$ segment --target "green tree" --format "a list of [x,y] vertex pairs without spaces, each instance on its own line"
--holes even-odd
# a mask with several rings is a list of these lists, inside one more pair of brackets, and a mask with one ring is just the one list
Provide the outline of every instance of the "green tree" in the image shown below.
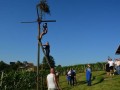
[[17,63],[11,64],[10,65],[11,69],[15,71],[18,70],[21,66],[25,66],[23,65],[25,64],[19,61],[15,62]]
[[44,70],[45,69],[49,69],[49,65],[48,64],[49,63],[51,67],[55,67],[55,62],[53,57],[51,55],[48,61],[48,63],[47,62],[46,58],[44,56],[43,59],[42,63],[44,63],[42,65]]
[[5,71],[9,69],[9,65],[2,61],[0,61],[0,71]]

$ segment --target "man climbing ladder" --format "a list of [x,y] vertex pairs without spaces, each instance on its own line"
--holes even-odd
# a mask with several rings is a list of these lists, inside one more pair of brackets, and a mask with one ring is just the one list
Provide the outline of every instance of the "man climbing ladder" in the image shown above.
[[50,47],[48,41],[44,46],[41,41],[40,39],[39,41],[39,45],[40,45],[45,56],[47,62],[50,68],[51,68],[51,66],[49,62],[49,58],[50,60],[49,55],[50,51]]
[[43,47],[45,50],[45,54],[47,57],[49,61],[49,55],[50,57],[49,53],[50,55],[50,47],[49,42],[46,42],[45,46],[44,44]]
[[46,34],[48,31],[47,23],[44,23],[43,26],[43,32],[40,34],[39,39],[42,39],[42,36]]

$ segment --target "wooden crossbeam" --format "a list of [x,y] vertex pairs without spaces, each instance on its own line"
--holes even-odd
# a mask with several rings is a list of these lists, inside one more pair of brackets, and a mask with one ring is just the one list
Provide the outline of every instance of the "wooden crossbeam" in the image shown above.
[[36,21],[24,22],[20,22],[23,23],[34,23],[39,22],[37,23],[44,22],[56,22],[56,20],[36,20]]

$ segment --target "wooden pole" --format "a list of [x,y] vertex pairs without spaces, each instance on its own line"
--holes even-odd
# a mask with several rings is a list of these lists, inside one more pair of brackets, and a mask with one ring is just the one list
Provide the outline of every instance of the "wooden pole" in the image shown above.
[[[41,40],[38,39],[38,52],[37,65],[37,90],[39,90],[39,71],[40,57],[40,45],[45,56],[47,62],[50,68],[51,68],[51,67],[48,60],[47,55],[46,57],[45,52],[43,48]],[[43,15],[42,10],[40,10],[40,14],[39,16],[38,6],[35,8],[37,8],[37,12],[38,20],[37,18],[38,26],[38,37],[39,37],[41,33],[40,30],[40,26],[41,22],[56,22],[56,20],[49,20],[45,21],[47,20],[42,21],[42,13]],[[43,0],[39,0],[41,1]]]
[[[37,65],[37,90],[39,90],[39,69],[40,57],[40,50],[39,39],[38,42],[38,52]],[[38,38],[40,35],[40,25],[39,18],[40,20],[38,12],[38,7],[37,9],[38,21]]]
[[[39,90],[39,69],[40,57],[40,50],[39,39],[38,42],[38,52],[37,65],[37,90]],[[38,27],[38,37],[40,33],[40,28],[39,30],[40,26],[40,24],[38,23],[39,24]]]
[[[52,67],[50,66],[47,56],[45,55],[45,52],[43,48],[41,40],[38,39],[38,46],[37,47],[38,47],[38,51],[37,51],[37,78],[36,79],[37,79],[37,82],[36,82],[37,83],[36,89],[39,90],[39,83],[40,81],[39,80],[41,79],[39,78],[39,65],[40,65],[40,45],[45,56],[46,60],[50,68]],[[37,21],[31,21],[31,22],[21,22],[21,23],[35,23],[35,22],[38,22],[38,38],[40,36],[41,32],[40,32],[40,24],[41,24],[41,22],[56,22],[56,20],[42,20],[42,14],[44,14],[42,13],[44,11],[40,10],[40,13],[39,13],[39,11],[38,11],[38,6],[39,4],[36,6],[36,9],[37,9],[37,16],[38,18],[37,18]],[[42,0],[39,1],[42,1]],[[44,0],[43,1],[44,1]],[[45,0],[46,1],[46,0]],[[40,14],[40,15],[39,15]]]

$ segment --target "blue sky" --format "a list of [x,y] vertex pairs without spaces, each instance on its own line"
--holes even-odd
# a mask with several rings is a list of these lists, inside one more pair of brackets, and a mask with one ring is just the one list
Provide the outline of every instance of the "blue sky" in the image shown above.
[[[44,43],[47,41],[49,41],[51,48],[51,53],[50,53],[54,58],[57,66],[59,64],[63,65],[70,65],[88,63],[93,63],[97,62],[106,61],[107,57],[109,56],[114,59],[115,58],[119,58],[120,56],[119,55],[115,55],[115,52],[118,47],[120,43],[120,9],[120,0],[48,0],[51,12],[51,15],[44,15],[43,19],[48,19],[58,21],[55,23],[48,23],[48,27],[49,31],[48,31],[47,35],[44,36],[42,42]],[[2,60],[8,63],[11,61],[18,61],[16,60],[32,62],[36,65],[37,61],[37,35],[38,37],[37,23],[29,24],[22,24],[19,22],[26,21],[33,21],[37,19],[36,14],[36,4],[38,4],[39,0],[0,0],[0,60]],[[40,55],[42,60],[43,56],[42,52]]]

